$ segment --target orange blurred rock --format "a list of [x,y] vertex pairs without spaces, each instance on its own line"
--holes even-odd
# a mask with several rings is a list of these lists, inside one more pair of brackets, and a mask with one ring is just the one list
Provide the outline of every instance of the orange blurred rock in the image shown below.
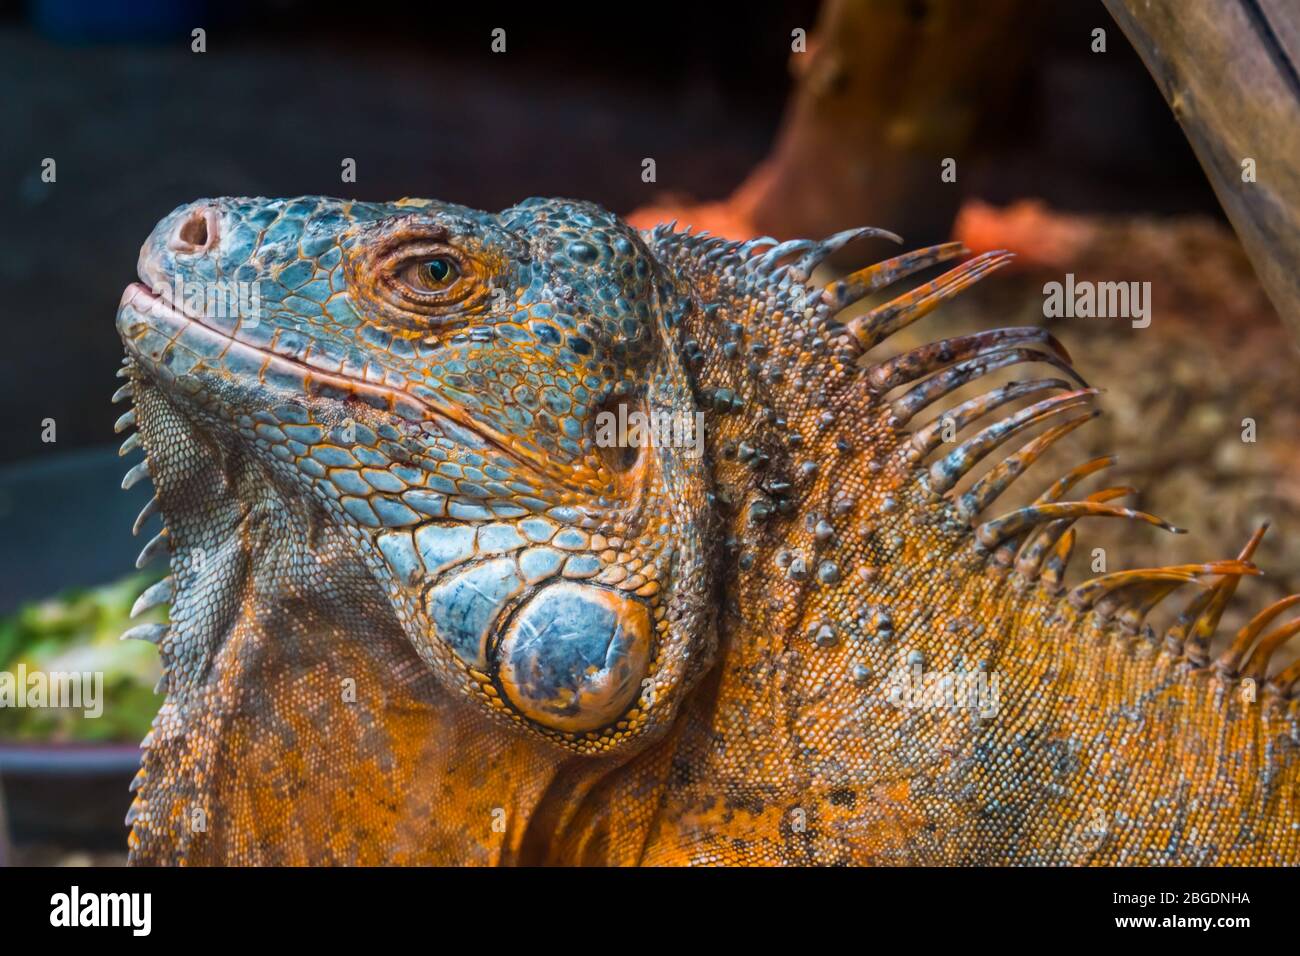
[[1006,249],[1017,254],[1020,268],[1067,268],[1077,263],[1080,254],[1095,238],[1097,230],[1096,217],[1076,216],[1051,210],[1040,200],[1021,200],[1006,207],[998,208],[979,200],[971,200],[960,209],[953,227],[953,238],[964,243],[974,252],[978,253],[994,249]]

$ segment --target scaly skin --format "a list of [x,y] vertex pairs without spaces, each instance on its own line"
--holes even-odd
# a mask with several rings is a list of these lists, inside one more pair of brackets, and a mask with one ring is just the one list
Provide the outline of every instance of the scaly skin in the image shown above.
[[[807,284],[813,266],[864,229],[819,242],[735,244],[663,228],[641,235],[593,204],[534,199],[496,215],[423,200],[369,205],[314,197],[286,201],[218,199],[181,207],[161,222],[140,254],[145,284],[257,282],[262,308],[227,319],[129,287],[118,315],[134,423],[148,463],[129,478],[152,477],[166,531],[141,557],[171,552],[172,577],[140,603],[171,602],[171,623],[128,632],[160,643],[168,695],[147,744],[130,819],[134,863],[1300,863],[1296,668],[1269,674],[1270,657],[1294,629],[1270,623],[1293,599],[1266,609],[1215,662],[1207,643],[1259,537],[1235,561],[1107,575],[1066,592],[1060,583],[1080,516],[1101,515],[1170,526],[1109,502],[1126,492],[1110,488],[1071,503],[1065,493],[1107,462],[1089,462],[1003,521],[984,512],[1037,455],[1088,418],[1092,391],[1052,377],[997,389],[935,417],[953,387],[1006,366],[1044,362],[1073,377],[1063,348],[1038,330],[996,331],[864,365],[862,354],[1007,259],[986,254],[844,325],[840,309],[918,269],[966,252],[953,243],[898,257],[820,290]],[[705,410],[705,457],[676,446],[602,447],[598,415],[622,407],[679,416]],[[908,667],[933,675],[982,673],[997,680],[997,710],[900,706],[889,690]],[[1184,586],[1194,594],[1185,613],[1159,640],[1143,618],[1158,602]],[[1013,437],[1023,444],[974,483],[956,481]]]

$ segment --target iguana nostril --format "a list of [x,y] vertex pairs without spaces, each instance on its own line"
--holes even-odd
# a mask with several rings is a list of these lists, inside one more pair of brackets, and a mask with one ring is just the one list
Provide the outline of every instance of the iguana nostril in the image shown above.
[[191,210],[190,214],[181,220],[168,243],[169,248],[178,252],[194,254],[206,251],[216,240],[216,216],[213,208],[205,206]]
[[623,715],[637,697],[649,665],[652,628],[649,612],[641,602],[604,588],[573,582],[560,582],[547,587],[520,610],[501,641],[498,655],[500,683],[508,700],[520,713],[541,725],[558,730],[581,733],[609,725]]

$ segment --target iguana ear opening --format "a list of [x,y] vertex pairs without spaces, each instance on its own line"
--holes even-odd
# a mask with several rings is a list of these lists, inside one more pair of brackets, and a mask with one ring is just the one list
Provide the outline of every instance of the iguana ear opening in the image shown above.
[[647,443],[639,440],[626,441],[630,422],[637,429],[641,429],[641,423],[649,418],[644,399],[631,397],[621,394],[611,394],[600,406],[593,418],[593,441],[601,459],[613,475],[626,477],[634,475],[637,465],[643,461]]

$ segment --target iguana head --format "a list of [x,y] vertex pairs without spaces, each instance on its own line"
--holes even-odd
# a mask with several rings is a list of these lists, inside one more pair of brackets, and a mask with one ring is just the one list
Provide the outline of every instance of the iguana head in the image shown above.
[[[240,511],[240,486],[261,481],[260,502],[315,513],[362,556],[419,655],[445,685],[519,725],[581,752],[603,752],[668,724],[684,691],[712,655],[705,548],[706,482],[703,463],[688,450],[617,431],[617,422],[695,421],[692,394],[669,335],[689,301],[647,251],[639,234],[593,204],[532,199],[496,215],[420,199],[373,205],[312,197],[288,200],[220,198],[182,206],[162,220],[141,250],[139,276],[124,294],[117,321],[137,386],[167,407],[166,425],[138,422],[155,480],[186,444],[213,467],[193,468],[188,497],[209,498],[212,513]],[[327,583],[332,559],[326,539],[306,532],[274,560],[316,563]],[[197,546],[172,532],[172,551]],[[170,527],[168,492],[160,486],[161,508]]]

